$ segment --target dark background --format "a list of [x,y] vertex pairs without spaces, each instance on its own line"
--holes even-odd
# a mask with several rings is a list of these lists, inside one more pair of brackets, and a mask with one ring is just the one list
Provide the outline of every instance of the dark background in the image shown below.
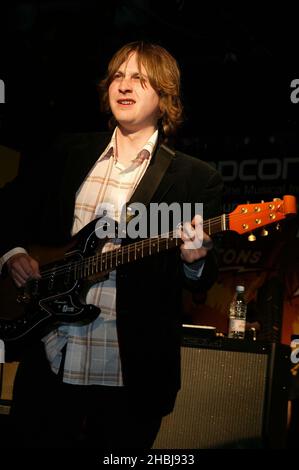
[[230,151],[229,145],[257,142],[266,147],[273,137],[284,145],[284,141],[297,141],[299,107],[290,102],[290,81],[297,77],[298,63],[297,42],[298,38],[296,13],[286,5],[272,6],[265,10],[248,3],[233,7],[212,5],[192,0],[133,0],[111,0],[107,2],[64,1],[60,2],[1,2],[0,55],[0,78],[6,82],[6,105],[0,105],[1,125],[1,143],[16,148],[37,144],[56,132],[100,130],[105,128],[106,121],[99,111],[96,84],[103,75],[110,57],[124,43],[141,38],[158,42],[170,50],[180,63],[183,78],[182,82],[186,122],[180,133],[181,146],[200,156],[208,150],[214,153]]
[[[289,193],[299,195],[298,175],[299,171],[299,105],[291,102],[291,82],[298,77],[299,57],[297,47],[299,32],[296,12],[287,4],[264,8],[247,3],[237,6],[218,6],[192,0],[111,0],[107,2],[65,1],[61,2],[2,2],[0,9],[0,78],[5,82],[6,104],[0,104],[0,144],[22,152],[28,158],[39,158],[40,150],[47,146],[60,132],[106,131],[107,117],[100,113],[97,84],[104,74],[109,60],[114,52],[125,43],[133,40],[144,39],[159,43],[167,48],[178,60],[182,73],[182,91],[185,115],[185,121],[177,137],[177,146],[180,150],[213,163],[222,174],[225,183],[224,210],[228,212],[240,202],[272,199]],[[292,161],[283,174],[284,165],[290,157]],[[252,165],[245,164],[249,158],[257,162]]]

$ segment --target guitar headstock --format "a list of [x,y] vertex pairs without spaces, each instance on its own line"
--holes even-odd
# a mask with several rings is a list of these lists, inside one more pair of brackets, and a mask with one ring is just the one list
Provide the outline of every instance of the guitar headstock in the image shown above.
[[229,230],[232,230],[242,234],[256,230],[270,224],[277,223],[290,215],[295,215],[297,212],[296,200],[295,196],[289,195],[285,195],[282,199],[276,198],[269,202],[265,202],[249,204],[244,204],[238,205],[234,211],[228,214]]

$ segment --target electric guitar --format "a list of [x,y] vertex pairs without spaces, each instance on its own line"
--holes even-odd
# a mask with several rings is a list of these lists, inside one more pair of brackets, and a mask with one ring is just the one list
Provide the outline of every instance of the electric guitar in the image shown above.
[[[24,287],[18,289],[10,276],[4,276],[0,281],[0,339],[9,342],[23,338],[30,333],[38,331],[47,332],[59,325],[64,323],[77,324],[85,324],[94,320],[100,314],[100,309],[94,305],[86,304],[85,300],[87,292],[92,285],[105,279],[109,273],[120,266],[166,250],[172,249],[183,243],[175,231],[152,238],[142,239],[107,252],[102,251],[104,246],[110,238],[98,238],[99,218],[92,221],[73,237],[71,241],[67,246],[51,248],[44,248],[33,247],[29,251],[30,255],[40,262],[41,279],[29,279]],[[270,202],[239,205],[233,212],[215,217],[204,221],[203,230],[210,235],[227,230],[231,230],[241,234],[249,233],[266,225],[281,221],[289,215],[296,214],[296,200],[294,196],[284,196],[283,199],[275,199]]]

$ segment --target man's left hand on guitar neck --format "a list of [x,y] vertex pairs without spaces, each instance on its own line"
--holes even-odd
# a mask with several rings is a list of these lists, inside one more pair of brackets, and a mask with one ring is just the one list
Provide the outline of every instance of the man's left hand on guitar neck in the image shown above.
[[184,262],[190,264],[202,259],[203,260],[207,255],[209,250],[213,249],[213,242],[211,238],[208,234],[203,231],[203,218],[199,215],[195,215],[191,222],[185,222],[181,230],[181,239],[185,242],[180,246],[181,252],[181,257]]

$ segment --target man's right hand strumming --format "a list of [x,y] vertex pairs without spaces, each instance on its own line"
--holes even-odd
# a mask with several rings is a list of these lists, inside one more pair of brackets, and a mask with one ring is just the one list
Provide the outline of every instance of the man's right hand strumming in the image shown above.
[[19,253],[12,256],[8,259],[7,264],[8,271],[10,275],[18,287],[22,287],[26,282],[30,278],[40,278],[39,263],[33,258],[27,254]]

